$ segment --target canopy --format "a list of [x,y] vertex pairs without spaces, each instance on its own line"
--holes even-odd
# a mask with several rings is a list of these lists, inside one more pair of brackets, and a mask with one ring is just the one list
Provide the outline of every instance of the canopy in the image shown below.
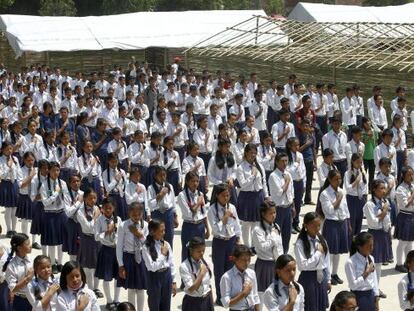
[[17,56],[21,56],[26,51],[40,52],[47,51],[68,51],[113,49],[130,50],[143,49],[151,47],[186,48],[190,47],[202,38],[207,38],[228,27],[241,22],[255,15],[266,15],[263,10],[219,10],[215,11],[156,12],[142,12],[105,16],[71,17],[30,16],[22,15],[0,15],[0,31],[5,33],[10,44]]

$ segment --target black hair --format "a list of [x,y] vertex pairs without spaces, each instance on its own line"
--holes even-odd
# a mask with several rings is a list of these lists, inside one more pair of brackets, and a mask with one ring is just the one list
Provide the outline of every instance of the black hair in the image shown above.
[[375,192],[377,188],[381,185],[385,185],[385,182],[383,180],[375,179],[372,181],[371,188],[371,193],[373,202],[375,203],[374,199],[375,195]]
[[82,284],[82,288],[85,286],[86,282],[86,276],[84,271],[81,265],[76,261],[67,261],[63,266],[61,271],[60,280],[60,288],[63,290],[67,290],[67,277],[73,270],[78,269],[79,269],[81,276]]
[[229,153],[225,155],[220,151],[219,147],[220,147],[227,144],[231,146],[231,142],[227,139],[221,139],[219,140],[218,141],[218,150],[216,151],[215,158],[215,162],[216,164],[219,169],[223,169],[226,163],[229,168],[233,167],[235,164],[234,155],[230,151]]
[[[261,204],[260,209],[260,226],[264,231],[266,236],[270,233],[267,229],[264,222],[265,222],[264,217],[264,216],[269,210],[274,209],[276,210],[276,206],[274,202],[272,201],[265,201]],[[272,222],[274,223],[270,224],[272,228],[275,228],[280,234],[280,227],[275,223],[277,222]]]
[[[354,167],[353,166],[354,161],[358,160],[359,159],[363,160],[362,159],[361,155],[360,155],[357,153],[353,153],[351,157],[351,168],[350,166],[351,171],[350,184],[352,184],[356,179],[357,178],[353,171]],[[364,184],[368,183],[367,182],[367,181],[364,171],[361,166],[359,169],[360,174],[362,174],[362,179]]]
[[289,156],[284,152],[279,152],[281,153],[277,153],[275,157],[274,164],[275,168],[277,168],[277,162],[279,162],[282,158],[287,157]]
[[[128,207],[128,214],[131,211],[136,209],[144,213],[145,209],[144,203],[138,202],[132,202]],[[145,219],[141,218],[140,223],[141,228],[143,229],[144,225],[144,220]]]
[[[198,247],[205,246],[205,240],[197,236],[195,236],[190,240],[186,246],[187,248],[187,255],[188,261],[190,265],[191,271],[195,279],[197,277],[196,272],[194,272],[193,264],[191,259],[191,251],[197,248]],[[201,258],[202,263],[207,267],[210,277],[212,277],[212,273],[207,263],[204,258]]]
[[155,139],[162,138],[163,135],[160,132],[156,131],[152,133],[150,139],[150,147],[154,150],[159,150],[157,151],[161,150],[161,146],[159,145],[157,145],[153,142]]
[[[38,276],[36,272],[36,271],[38,267],[41,263],[42,261],[47,260],[51,265],[51,260],[48,256],[44,255],[39,255],[37,256],[36,256],[33,263],[34,275],[34,296],[36,300],[41,300],[43,299],[43,295],[42,297],[41,292],[38,281]],[[53,273],[51,276],[52,280],[53,278]]]
[[[189,190],[187,185],[190,180],[194,178],[198,178],[196,179],[199,180],[199,178],[198,174],[192,171],[190,171],[186,174],[185,178],[184,191],[187,201],[189,207],[192,213],[194,214],[197,212],[192,209],[193,205],[190,198]],[[203,215],[205,212],[205,210],[203,206],[202,207],[201,205],[200,210]],[[196,188],[196,193],[200,196],[202,195],[200,191],[197,189]]]
[[[316,219],[321,217],[315,212],[309,212],[304,215],[303,225],[300,232],[298,236],[298,240],[301,240],[303,245],[305,255],[308,260],[311,256],[311,247],[305,225],[309,224],[310,223]],[[319,240],[319,241],[322,246],[326,257],[328,250],[328,248],[327,243],[323,236],[318,232],[316,236]]]
[[324,214],[320,200],[320,196],[322,192],[330,186],[330,180],[334,177],[341,173],[337,169],[333,169],[329,171],[326,179],[319,191],[318,196],[316,207],[316,213],[323,219],[325,218]]
[[292,137],[289,137],[286,142],[286,148],[288,159],[288,163],[291,164],[293,163],[293,156],[291,151],[290,150],[291,145],[296,141],[300,141],[299,140],[296,136]]
[[[252,150],[255,150],[257,153],[257,148],[256,144],[250,143],[248,143],[245,147],[244,151],[244,155]],[[256,156],[254,159],[253,164],[259,172],[262,177],[264,176],[264,172],[263,172],[259,163]]]
[[[157,196],[159,192],[160,192],[162,187],[158,187],[156,183],[156,179],[155,177],[162,172],[167,172],[166,168],[165,168],[162,166],[155,166],[154,171],[154,176],[152,185],[154,190]],[[169,192],[170,192],[172,187],[171,184],[166,181],[164,183],[165,188],[166,187],[167,187]]]
[[384,129],[381,135],[382,139],[383,138],[386,136],[390,136],[392,139],[394,135],[392,130],[389,128],[385,129]]
[[[218,203],[219,205],[217,198],[221,193],[225,191],[229,191],[229,188],[227,184],[223,183],[215,185],[214,186],[211,194],[210,203],[210,207],[215,207],[216,217],[219,221]],[[225,207],[226,208],[228,207],[228,203]]]
[[242,244],[237,244],[234,248],[232,254],[232,255],[235,259],[239,258],[244,255],[254,256],[253,255],[252,249],[247,246]]
[[[149,222],[148,227],[148,229],[149,233],[146,239],[145,244],[147,247],[152,260],[156,261],[158,257],[158,254],[155,247],[155,241],[152,235],[154,231],[158,230],[163,223],[164,223],[162,220],[158,219],[153,219]],[[161,243],[164,244],[164,240],[161,240]],[[167,259],[169,255],[170,254],[167,254]]]
[[[296,262],[294,258],[291,255],[287,254],[281,254],[277,259],[275,263],[275,272],[282,269],[291,262]],[[280,297],[281,295],[278,285],[279,281],[279,278],[276,272],[275,274],[274,287],[275,294]],[[293,285],[299,294],[300,290],[300,287],[298,283],[293,280]]]
[[350,291],[340,291],[335,297],[333,301],[329,310],[330,311],[336,311],[338,306],[338,308],[343,308],[347,303],[349,299],[356,299],[356,297],[354,293]]
[[[355,236],[354,236],[352,240],[350,252],[350,256],[354,255],[358,250],[358,248],[364,246],[367,242],[368,244],[369,240],[373,239],[373,237],[371,233],[362,231]],[[371,264],[371,260],[369,256],[368,255],[368,259]]]
[[390,159],[386,157],[384,157],[380,159],[379,162],[379,167],[381,167],[383,165],[392,165],[392,163]]
[[129,302],[123,302],[121,303],[116,307],[116,311],[134,311],[136,310],[134,306],[134,305]]
[[18,247],[23,245],[29,238],[26,234],[22,233],[18,233],[12,236],[10,243],[11,245],[11,251],[7,258],[7,259],[3,266],[2,271],[5,272],[9,263],[14,256],[14,253],[16,253]]
[[323,158],[327,158],[326,157],[334,155],[334,151],[332,149],[328,148],[327,148],[323,150],[322,154]]
[[[164,159],[164,164],[165,166],[168,162],[168,151],[166,147],[165,146],[163,151]],[[169,141],[173,141],[174,143],[174,139],[173,136],[165,136],[163,141],[163,145],[166,145]],[[171,167],[167,168],[170,169],[170,168]]]
[[[46,140],[46,139],[51,137],[54,134],[56,134],[55,130],[47,130],[44,134],[43,140],[43,144],[47,154],[47,157],[49,157],[50,153],[49,149],[49,145]],[[54,140],[50,146],[55,146],[55,143]]]
[[413,168],[410,166],[403,166],[401,170],[401,174],[400,181],[398,185],[400,185],[403,181],[404,183],[404,179],[406,175],[409,171],[413,171]]

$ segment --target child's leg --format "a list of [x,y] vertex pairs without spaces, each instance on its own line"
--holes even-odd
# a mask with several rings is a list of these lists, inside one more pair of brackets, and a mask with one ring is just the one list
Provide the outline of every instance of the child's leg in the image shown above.
[[108,305],[109,304],[113,302],[112,296],[111,298],[110,285],[111,281],[103,281],[103,288],[104,294]]
[[217,239],[213,239],[212,250],[212,258],[214,270],[214,274],[216,293],[217,300],[221,299],[220,298],[220,282],[221,278],[224,273],[226,259],[225,258],[224,241]]
[[70,260],[72,261],[76,261],[77,260],[77,256],[75,255],[69,255]]
[[15,215],[17,207],[13,207],[9,209],[11,209],[11,213],[12,229],[14,231],[16,231],[17,219],[17,217]]
[[381,271],[382,263],[375,263],[375,268],[377,276],[378,284],[379,284],[381,276]]
[[137,311],[144,311],[145,297],[145,291],[143,290],[136,290],[137,304],[136,303]]
[[[29,224],[29,220],[25,219],[21,219],[21,232],[27,235],[29,234],[28,226]],[[32,242],[33,244],[33,239]]]
[[35,234],[30,235],[32,236],[32,244],[33,244],[37,242],[37,235]]
[[116,280],[112,281],[115,283],[113,283],[114,287],[114,302],[119,302],[119,300],[120,292],[121,288],[117,286],[117,282]]
[[41,246],[42,248],[42,254],[46,256],[47,256],[47,251],[48,247],[43,245]]
[[136,294],[136,290],[134,289],[128,289],[128,302],[132,304],[135,304]]
[[254,226],[254,222],[242,221],[242,236],[244,244],[245,245],[249,247],[250,247],[251,243],[251,239],[250,241],[251,235],[251,230],[252,230]]
[[52,265],[56,264],[55,263],[56,257],[56,246],[48,246],[48,255],[51,261]]
[[405,241],[399,240],[398,239],[398,243],[396,251],[396,263],[398,266],[402,266],[404,264],[405,256],[405,251],[407,244],[409,244],[410,243]]
[[330,257],[331,255],[332,271],[332,275],[337,275],[338,271],[339,264],[340,254],[331,254]]
[[406,244],[404,254],[405,255],[404,258],[407,256],[408,252],[412,250],[413,248],[413,242],[411,241],[407,241]]
[[62,264],[63,253],[62,246],[63,245],[58,245],[57,248],[57,264]]
[[94,278],[94,269],[84,268],[85,273],[86,277],[86,282],[89,288],[91,289],[95,289],[94,286],[93,280]]
[[12,231],[12,208],[5,208],[5,218],[6,228],[7,232]]
[[93,283],[94,285],[94,289],[98,289],[99,288],[100,280],[96,277],[94,276],[95,274],[95,269],[90,269],[93,271],[93,277],[94,275],[93,281],[95,283]]

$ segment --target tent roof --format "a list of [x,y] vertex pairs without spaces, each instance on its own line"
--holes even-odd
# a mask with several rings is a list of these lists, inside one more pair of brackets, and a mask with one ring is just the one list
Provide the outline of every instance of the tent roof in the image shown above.
[[243,21],[255,15],[265,15],[263,10],[219,10],[213,11],[156,12],[142,12],[104,16],[74,17],[61,17],[14,15],[0,15],[0,31],[5,33],[11,46],[18,57],[25,51],[41,52],[46,51],[65,51],[88,50],[117,49],[128,50],[143,49],[149,47],[159,47],[182,48],[189,47],[202,38],[208,37],[227,27]]
[[289,20],[293,20],[309,22],[363,22],[386,23],[413,23],[414,7],[414,3],[410,3],[398,6],[372,7],[368,7],[349,5],[333,5],[317,3],[309,3],[299,2],[290,13],[288,17]]

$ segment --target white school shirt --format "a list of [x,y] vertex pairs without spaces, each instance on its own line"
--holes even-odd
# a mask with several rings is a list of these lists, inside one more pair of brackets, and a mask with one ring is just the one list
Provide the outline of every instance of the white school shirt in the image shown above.
[[327,109],[328,117],[333,117],[334,110],[335,111],[339,110],[339,102],[338,97],[336,94],[327,92],[329,93],[326,94],[328,100],[328,104]]
[[[127,144],[121,139],[120,141],[115,141],[117,140],[113,139],[108,143],[107,152],[110,153],[115,152],[117,155],[120,162],[128,158],[127,148]],[[121,147],[119,151],[117,151],[118,147],[121,143],[122,145],[122,149]]]
[[107,218],[105,215],[101,214],[96,220],[94,226],[94,232],[95,240],[99,242],[103,245],[111,247],[115,247],[117,244],[117,237],[118,233],[117,231],[113,232],[114,233],[110,235],[106,234],[107,229],[109,224],[114,224],[118,230],[118,226],[122,223],[121,218],[117,216],[116,219],[117,221],[115,225],[115,218],[114,216]]
[[82,178],[89,178],[91,179],[95,177],[99,177],[101,187],[103,187],[101,166],[97,160],[94,165],[91,165],[91,162],[92,158],[98,159],[92,154],[86,154],[84,153],[78,157],[78,163],[79,171],[81,175]]
[[[18,282],[22,280],[33,267],[30,258],[27,256],[23,258],[19,257],[20,256],[15,255],[10,261],[5,272],[5,279],[7,280],[8,288],[12,291],[16,286]],[[24,296],[26,295],[26,291],[24,287],[14,293],[18,295]]]
[[122,137],[126,137],[132,135],[134,132],[134,127],[135,127],[133,123],[130,119],[126,117],[126,118],[119,117],[117,120],[116,125],[118,127],[122,130]]
[[13,184],[17,179],[18,181],[18,176],[21,174],[20,169],[21,171],[20,166],[16,157],[12,156],[11,156],[13,159],[13,163],[11,167],[8,166],[8,158],[4,155],[0,157],[0,180],[7,180],[12,182]]
[[294,90],[293,84],[286,83],[284,86],[284,97],[287,98],[288,98],[293,94]]
[[199,128],[194,132],[193,137],[194,142],[196,142],[199,146],[200,153],[211,153],[213,150],[214,135],[212,131],[209,128],[205,129]]
[[[397,129],[394,127],[392,127],[393,135],[392,141],[391,144],[395,147],[396,151],[404,151],[407,149],[406,136],[404,131],[402,130],[404,129]],[[396,144],[399,137],[400,138],[400,142],[397,146]]]
[[144,160],[144,165],[147,167],[161,165],[161,157],[160,155],[159,160],[150,165],[151,161],[151,160],[155,158],[163,152],[163,148],[164,147],[160,146],[155,151],[151,145],[149,147],[145,149],[143,154]]
[[[32,179],[31,186],[31,190],[30,197],[33,202],[36,202],[36,196],[41,194],[40,193],[41,185],[47,182],[47,176],[40,175],[40,181],[39,178],[39,174],[38,174]],[[40,200],[41,202],[41,199]]]
[[176,105],[178,101],[178,92],[174,91],[171,93],[172,92],[168,90],[164,93],[164,97],[167,103],[169,102],[167,101],[171,101],[175,102]]
[[[312,109],[315,113],[316,116],[326,116],[328,107],[328,97],[324,94],[323,94],[316,93],[312,95]],[[318,110],[321,106],[321,109],[317,111]]]
[[413,134],[414,134],[414,110],[413,110],[410,115],[411,122],[411,126]]
[[298,93],[294,93],[288,97],[289,99],[290,111],[295,112],[302,107],[302,105],[301,100],[302,96],[297,94]]
[[[126,172],[122,169],[115,169],[117,170],[108,167],[107,169],[103,171],[102,176],[103,184],[105,189],[108,193],[108,194],[112,192],[118,194],[122,197],[124,197],[124,193],[126,185],[127,179]],[[120,172],[122,176],[122,177],[118,182],[115,177],[118,173],[119,172]],[[108,175],[108,171],[109,169],[109,173]]]
[[347,136],[343,131],[339,131],[339,133],[336,133],[332,130],[331,130],[323,136],[322,139],[324,150],[328,148],[332,149],[334,153],[334,161],[338,161],[346,159],[345,147],[348,141]]
[[264,167],[265,171],[273,171],[274,169],[274,160],[277,153],[275,148],[271,146],[267,146],[261,145],[257,148],[258,153],[257,154],[257,159],[260,164]]
[[[147,215],[150,215],[150,211],[149,208],[147,191],[144,185],[140,183],[137,184],[132,181],[130,181],[127,185],[125,191],[125,196],[126,202],[128,206],[135,202],[141,203],[144,205]],[[141,191],[140,193],[137,192],[137,188],[138,186]]]
[[331,267],[329,250],[325,254],[318,250],[318,247],[321,243],[319,237],[316,236],[313,240],[308,234],[307,236],[310,246],[309,258],[306,256],[302,239],[298,239],[294,245],[294,252],[298,268],[301,271],[317,271],[321,272],[325,271],[326,275],[325,276],[329,284],[331,277]]
[[65,97],[61,102],[61,107],[66,107],[68,110],[68,114],[69,118],[75,118],[77,114],[78,109],[78,105],[75,99],[72,97],[69,99]]
[[61,106],[61,98],[58,90],[58,92],[55,97],[51,97],[50,93],[47,100],[48,101],[52,104],[53,110],[53,111],[55,114],[59,113]]
[[237,143],[233,145],[230,147],[236,161],[237,165],[240,165],[243,160],[244,156],[244,151],[247,144],[245,143],[237,142]]
[[191,117],[187,112],[183,112],[185,113],[182,113],[180,119],[180,123],[183,123],[187,128],[187,132],[192,133],[197,129],[196,124],[194,120],[194,116],[192,113]]
[[[225,308],[231,308],[231,310],[249,310],[255,306],[260,304],[260,301],[258,293],[257,284],[256,274],[254,270],[247,268],[244,272],[240,272],[235,265],[223,275],[220,281],[221,302]],[[248,296],[241,300],[237,303],[230,306],[229,304],[231,299],[239,294],[243,290],[244,282],[248,281],[252,284],[252,288]]]
[[382,143],[374,148],[374,153],[375,171],[378,172],[380,171],[379,164],[380,159],[384,157],[389,158],[390,158],[391,162],[391,174],[395,174],[397,171],[396,151],[395,147],[391,145],[387,146],[383,143]]
[[161,154],[161,166],[168,170],[178,170],[179,174],[179,177],[181,177],[181,169],[180,158],[178,152],[174,150],[170,151],[169,151],[165,149],[164,150]]
[[281,108],[280,102],[280,98],[277,94],[277,92],[275,89],[269,88],[266,92],[266,104],[272,109],[276,112],[280,110]]
[[3,109],[2,109],[0,114],[2,118],[7,118],[9,119],[9,123],[12,124],[19,120],[18,113],[20,108],[13,106],[8,105],[10,106],[7,106]]
[[43,145],[43,138],[38,134],[31,135],[33,134],[29,133],[28,133],[24,136],[22,145],[20,149],[24,153],[29,151],[33,152],[35,156],[37,161],[41,160],[41,158],[38,158],[40,149]]
[[[267,123],[266,125],[268,107],[267,106],[264,102],[259,102],[259,104],[256,100],[252,100],[250,107],[249,105],[249,109],[250,115],[251,115],[255,117],[254,127],[258,130],[260,131],[268,129],[267,128]],[[260,112],[260,115],[256,117],[257,113],[258,115]]]
[[245,110],[243,106],[241,105],[234,104],[230,107],[229,112],[229,114],[233,114],[237,116],[238,116],[240,112],[240,116],[237,122],[244,122],[245,120]]
[[19,193],[23,195],[28,195],[30,196],[32,184],[32,180],[36,178],[37,172],[37,168],[32,167],[31,170],[35,172],[36,174],[25,187],[22,188],[22,186],[23,182],[27,179],[30,174],[29,172],[29,168],[25,166],[23,166],[19,171],[18,169],[17,181],[19,189]]
[[[264,293],[263,299],[263,303],[265,307],[266,307],[268,311],[278,311],[283,310],[289,302],[289,286],[293,286],[293,284],[285,285],[280,279],[276,285],[274,282],[270,284]],[[304,311],[305,299],[304,289],[301,284],[297,283],[299,287],[299,292],[296,298],[292,311]],[[278,286],[280,297],[275,291],[275,286]]]
[[223,123],[222,120],[221,116],[217,114],[216,117],[214,117],[211,115],[210,115],[207,117],[208,121],[208,127],[213,133],[216,138],[219,133],[219,125]]
[[114,97],[119,101],[125,101],[126,97],[126,85],[117,84],[114,91]]
[[283,254],[283,250],[282,241],[281,237],[280,230],[276,225],[271,225],[264,221],[263,220],[264,230],[260,222],[257,223],[253,229],[251,234],[252,238],[252,247],[254,247],[257,257],[262,260],[271,261],[276,261],[279,256]]
[[399,97],[398,96],[396,97],[392,100],[391,99],[390,105],[390,107],[393,113],[394,112],[398,109],[398,99]]
[[76,215],[76,218],[80,225],[82,233],[88,235],[94,235],[95,233],[94,229],[97,219],[95,221],[93,218],[94,213],[99,210],[99,207],[95,205],[91,208],[89,208],[88,212],[89,216],[93,219],[89,220],[87,218],[87,212],[85,207],[85,203],[82,203]]
[[195,171],[200,178],[206,176],[205,164],[204,163],[203,159],[199,157],[193,157],[189,155],[183,160],[182,165],[182,175],[185,176],[188,172],[193,171],[194,171],[195,166],[199,164],[198,168]]
[[76,191],[72,189],[68,189],[67,196],[66,201],[67,199],[68,204],[66,204],[65,209],[65,213],[67,217],[71,218],[76,222],[78,222],[77,217],[78,212],[80,208],[83,204],[83,198],[84,192],[80,190]]
[[344,192],[338,186],[338,191],[335,191],[332,186],[328,186],[325,190],[321,192],[319,200],[326,219],[338,221],[342,221],[350,217],[345,194],[342,198],[338,208],[334,209],[333,205],[337,199],[336,196],[337,192]]
[[401,211],[413,213],[414,211],[414,204],[412,203],[408,206],[408,201],[411,195],[413,186],[412,185],[412,184],[408,185],[407,183],[403,182],[397,187],[396,192],[396,199],[397,209],[399,212]]
[[116,126],[116,124],[119,117],[118,110],[114,107],[111,109],[109,110],[105,105],[101,107],[99,113],[99,118],[102,118],[106,120],[111,128],[117,127]]
[[184,147],[187,141],[189,140],[187,126],[183,123],[179,122],[178,126],[172,122],[171,122],[168,127],[166,134],[166,136],[171,136],[175,133],[177,129],[181,128],[181,132],[174,137],[174,147]]
[[344,177],[344,188],[346,192],[347,195],[356,196],[360,198],[364,195],[368,195],[368,177],[366,173],[365,176],[366,182],[365,184],[361,176],[361,182],[355,187],[353,187],[351,182],[350,181],[352,174],[355,174],[355,178],[361,174],[362,174],[363,169],[359,170],[353,169],[352,171],[349,169],[345,172]]
[[402,117],[402,124],[401,129],[405,131],[407,131],[408,127],[408,113],[406,108],[405,108],[402,110],[401,111],[398,107],[396,110],[391,113],[391,122],[396,114]]
[[381,230],[388,232],[391,227],[390,211],[388,211],[383,220],[379,220],[378,215],[381,214],[383,205],[384,205],[385,201],[381,201],[377,198],[373,198],[366,203],[363,208],[363,212],[365,216],[367,221],[368,229]]
[[[408,287],[410,284],[412,287],[414,278],[414,274],[413,272],[409,272],[404,275],[404,277],[399,281],[398,286],[398,292],[400,307],[403,310],[413,310],[414,308],[414,304],[411,304],[411,300],[407,300]],[[409,279],[408,274],[409,273],[410,273],[411,279],[411,285]]]
[[[293,184],[293,180],[289,172],[286,169],[283,173],[277,168],[269,175],[269,183],[270,195],[272,199],[278,206],[282,206],[284,207],[289,206],[293,203],[294,193]],[[284,187],[285,181],[284,176],[287,175],[290,177],[289,185],[285,193],[282,189]]]
[[73,291],[69,289],[63,291],[58,295],[57,306],[57,310],[62,311],[76,311],[81,295],[87,295],[89,299],[89,302],[84,311],[100,311],[100,307],[94,292],[88,288],[86,284],[84,285],[86,286],[77,292]]
[[385,184],[386,188],[388,188],[390,183],[393,182],[393,186],[390,192],[387,197],[389,199],[393,202],[395,201],[396,180],[394,176],[390,174],[387,176],[382,173],[383,172],[378,172],[376,175],[375,179],[382,180]]
[[[141,251],[145,242],[146,238],[148,234],[148,223],[144,220],[137,222],[139,223],[135,223],[130,219],[128,219],[121,223],[120,223],[117,231],[117,235],[116,254],[118,264],[120,267],[124,266],[123,256],[123,252],[131,254],[134,254],[136,250]],[[144,235],[139,241],[131,232],[129,227],[133,225]]]
[[150,132],[151,134],[155,132],[159,132],[160,133],[164,136],[166,136],[166,134],[169,124],[166,119],[162,124],[158,119],[152,119],[156,121],[154,122],[153,123],[151,128],[150,126]]
[[324,162],[322,162],[319,166],[317,170],[318,179],[319,181],[319,185],[323,185],[324,184],[330,170],[334,169],[336,167],[333,165],[329,166]]
[[[277,123],[273,125],[271,131],[273,139],[273,143],[274,143],[276,148],[286,148],[286,143],[288,138],[293,137],[295,137],[295,131],[294,126],[292,123],[288,122],[285,123],[281,121],[278,121]],[[281,136],[284,131],[286,127],[289,127],[289,133],[280,140],[278,140],[278,137]]]
[[[0,249],[4,250],[3,251],[3,255],[0,258],[0,267],[3,267],[7,260],[8,256],[10,253],[10,249],[4,245],[2,244],[0,244]],[[6,279],[5,271],[4,273],[2,270],[3,269],[0,269],[0,284],[4,282]]]
[[208,165],[207,175],[210,183],[214,185],[216,185],[222,183],[226,183],[228,179],[236,180],[236,173],[237,166],[236,162],[232,167],[228,167],[227,161],[226,163],[225,161],[224,167],[221,169],[217,166],[215,158],[215,156],[212,156]]
[[303,185],[306,185],[306,168],[304,163],[303,156],[301,152],[297,152],[295,153],[291,153],[292,157],[292,163],[289,163],[286,169],[290,174],[292,178],[294,181],[298,181],[302,180],[303,181]]
[[200,260],[198,263],[191,258],[187,258],[184,262],[181,263],[179,270],[182,281],[184,285],[184,291],[186,295],[193,297],[205,297],[211,290],[211,284],[212,278],[208,270],[205,274],[199,287],[191,292],[188,289],[194,285],[195,281],[199,274],[201,263],[205,264]]
[[38,276],[37,280],[33,279],[32,281],[28,283],[25,289],[27,298],[29,302],[32,307],[32,311],[45,311],[43,310],[52,311],[57,310],[57,303],[58,293],[55,293],[52,297],[47,308],[45,310],[43,307],[41,301],[36,298],[34,293],[37,286],[40,296],[44,297],[51,285],[58,283],[59,285],[59,279],[55,278],[55,279],[50,278],[47,280],[40,279]]
[[[147,270],[151,272],[155,272],[162,269],[170,268],[172,280],[174,283],[175,279],[175,268],[173,260],[173,252],[170,245],[167,241],[161,241],[155,240],[155,249],[157,253],[157,257],[155,261],[151,258],[148,247],[145,244],[142,251],[142,254]],[[161,246],[163,242],[167,246],[169,253],[166,257],[161,252]]]
[[127,152],[129,160],[132,164],[135,164],[144,165],[145,161],[144,156],[144,152],[147,147],[144,143],[140,143],[134,142],[128,147]]
[[148,128],[147,124],[145,120],[141,118],[139,119],[135,119],[135,118],[131,120],[131,124],[132,132],[131,134],[135,133],[135,131],[140,130],[145,134],[148,134]]
[[251,128],[247,126],[243,129],[247,132],[248,138],[249,140],[251,137],[251,141],[250,142],[256,145],[260,144],[260,140],[259,131],[254,127]]
[[344,97],[340,102],[340,106],[342,114],[342,122],[348,125],[356,125],[356,104],[353,99],[353,98]]
[[[371,272],[365,280],[362,276],[368,264],[368,258],[363,256],[358,252],[356,252],[346,261],[345,266],[345,272],[350,290],[355,291],[362,291],[373,290],[376,297],[379,293],[377,275],[375,271]],[[374,263],[374,258],[370,255],[371,262]]]
[[195,206],[197,203],[198,198],[203,196],[203,194],[197,190],[193,192],[188,188],[188,196],[185,190],[181,191],[177,197],[177,205],[179,206],[182,213],[182,218],[184,222],[198,222],[204,219],[206,219],[207,215],[207,207],[205,203],[201,210],[200,206],[194,213],[190,208],[190,205]]
[[210,111],[211,101],[210,97],[208,95],[205,97],[201,95],[199,95],[194,103],[194,113],[197,114],[205,115],[209,115]]
[[[59,161],[61,169],[64,168],[72,169],[77,171],[79,170],[78,163],[78,158],[76,149],[72,146],[68,145],[68,146],[59,145],[57,148],[57,154]],[[69,158],[63,163],[65,156],[70,150],[72,152]]]
[[356,105],[356,114],[363,117],[365,114],[363,100],[364,99],[360,96],[355,96],[355,94],[352,98],[354,102]]
[[383,106],[381,106],[378,108],[379,107],[375,104],[370,111],[371,113],[370,117],[373,123],[374,124],[378,126],[382,126],[384,129],[388,127],[388,124],[386,111]]
[[[86,125],[86,126],[94,128],[96,126],[97,122],[98,114],[99,112],[97,108],[93,106],[92,107],[88,106],[82,108],[81,112],[85,112],[88,113],[88,118],[92,118],[84,124]],[[92,115],[95,115],[93,118]]]
[[[174,190],[172,185],[168,185],[170,190],[167,194],[165,194],[163,198],[157,202],[157,194],[154,188],[154,184],[151,184],[148,188],[147,194],[148,196],[148,201],[151,212],[158,210],[159,211],[165,211],[171,209],[175,212],[176,205],[175,200],[175,195]],[[159,189],[160,190],[164,187],[168,186],[165,184],[161,186],[156,183],[155,184]]]
[[[243,160],[236,170],[236,177],[240,187],[240,191],[253,192],[257,192],[263,189],[264,195],[265,197],[269,197],[268,189],[266,180],[266,176],[264,167],[260,163],[258,168],[256,168],[256,175],[253,174],[253,165],[244,160]],[[261,172],[262,173],[258,172],[260,167]]]
[[147,105],[143,103],[142,104],[140,103],[136,103],[136,104],[135,108],[139,108],[141,111],[141,118],[146,121],[149,117],[150,115],[149,110]]
[[[217,202],[212,204],[208,208],[208,212],[207,217],[212,230],[213,237],[228,239],[234,237],[234,236],[239,237],[241,236],[241,228],[240,221],[238,217],[236,208],[231,204],[229,203],[226,208]],[[232,213],[234,217],[229,217],[227,223],[223,225],[222,219],[225,213],[225,209],[229,209]]]
[[43,105],[48,99],[49,95],[50,94],[45,91],[42,92],[38,91],[33,94],[33,101],[34,105],[36,105],[39,109],[39,111],[43,112]]
[[225,99],[221,98],[213,98],[212,102],[210,103],[215,104],[218,106],[218,114],[222,117],[227,118],[227,114],[226,103]]
[[36,157],[36,158],[40,159],[44,159],[50,162],[54,161],[59,163],[59,161],[57,153],[57,147],[53,144],[54,145],[50,145],[46,143],[40,147],[38,154]]
[[365,149],[365,144],[362,142],[357,143],[352,139],[346,144],[345,149],[345,153],[348,161],[348,167],[351,167],[351,160],[352,154],[356,153],[360,155],[362,157],[364,153]]

